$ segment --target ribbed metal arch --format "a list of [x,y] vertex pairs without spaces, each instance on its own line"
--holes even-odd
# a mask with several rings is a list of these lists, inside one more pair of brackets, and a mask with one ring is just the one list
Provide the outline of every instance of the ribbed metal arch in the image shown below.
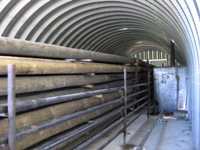
[[[116,37],[116,36],[120,37],[121,36],[130,37],[130,36],[132,37],[135,36],[135,40],[136,39],[139,40],[146,39],[146,37],[149,37],[149,40],[151,40],[155,42],[157,41],[153,39],[159,38],[160,37],[155,34],[147,30],[143,29],[144,30],[136,28],[134,29],[136,30],[128,31],[124,31],[123,33],[123,30],[121,34],[120,31],[116,31],[117,29],[115,31],[111,30],[113,31],[109,31],[109,28],[108,30],[105,30],[105,34],[100,35],[102,36],[101,38],[99,34],[97,37],[99,37],[98,41],[100,42],[94,43],[96,45],[104,41],[107,42],[109,40],[114,40],[112,39]],[[137,34],[143,35],[144,36],[140,37],[134,35],[138,35]],[[159,44],[162,44],[162,41],[160,40],[156,40],[160,42]],[[150,38],[149,35],[154,36],[154,38]],[[106,34],[106,32],[107,31],[107,33],[113,33],[109,35],[109,34]],[[147,36],[145,35],[150,34]],[[102,45],[104,45],[103,43]],[[95,45],[94,47],[96,47]],[[97,48],[98,50],[98,47]]]
[[[95,46],[97,50],[102,50],[106,53],[112,53],[113,49],[117,49],[115,48],[118,44],[119,43],[126,43],[124,42],[130,43],[131,41],[132,45],[136,44],[134,43],[137,42],[137,39],[144,39],[143,36],[146,34],[139,33],[141,34],[135,33],[136,34],[130,33],[126,33],[122,35],[120,33],[120,36],[116,36],[111,38],[105,39],[105,41],[100,43],[105,43],[97,46]],[[147,39],[150,40],[150,35],[148,39],[148,36],[146,36],[145,38],[147,41]],[[130,34],[131,36],[128,35]],[[113,48],[110,47],[112,46]]]
[[12,9],[12,6],[13,8],[18,0],[13,0],[9,2],[2,10],[0,14],[0,23],[4,17],[5,17],[8,12],[8,11]]
[[85,36],[84,35],[84,37],[85,37]]
[[[191,108],[190,116],[191,116],[193,123],[193,134],[195,138],[195,144],[198,150],[200,147],[198,140],[200,139],[200,116],[199,111],[200,107],[199,94],[200,88],[199,84],[200,80],[200,28],[200,4],[199,0],[9,0],[0,0],[1,11],[0,14],[0,35],[3,36],[47,43],[96,51],[121,55],[133,56],[134,50],[129,54],[130,50],[135,46],[138,41],[147,41],[152,42],[153,45],[157,45],[168,52],[169,52],[169,40],[172,39],[175,41],[176,54],[176,58],[181,64],[189,66],[190,80],[189,84],[190,94],[189,99],[194,100],[187,105]],[[146,49],[138,49],[138,51],[142,51],[149,50],[148,46]]]
[[[54,1],[50,1],[44,5],[42,6],[37,10],[34,13],[29,19],[32,20],[38,20],[35,26],[33,26],[30,28],[31,25],[27,22],[24,24],[28,24],[26,26],[22,26],[19,31],[21,31],[22,32],[18,32],[18,36],[22,36],[24,34],[23,32],[24,30],[22,29],[26,28],[30,31],[29,32],[26,36],[25,34],[24,36],[26,40],[30,40],[39,41],[37,40],[36,40],[39,34],[44,31],[49,31],[49,22],[51,22],[58,17],[63,13],[67,11],[68,9],[65,8],[69,7],[69,11],[72,6],[69,0],[67,1],[57,1],[59,2]],[[39,31],[38,30],[38,29],[43,29]],[[42,11],[46,11],[45,13]],[[52,9],[49,8],[53,7],[52,8]],[[41,14],[43,15],[38,15]]]
[[35,1],[31,1],[26,5],[24,5],[26,6],[22,8],[15,16],[9,23],[7,26],[7,27],[2,34],[2,36],[9,36],[9,33],[12,29],[15,24],[19,19],[21,16],[22,15],[26,12],[26,10],[30,9],[30,6],[31,8],[33,4],[37,2]]
[[[75,32],[74,34],[80,35],[79,33],[79,29],[81,29],[81,27],[79,27],[79,26],[81,22],[77,23],[77,24],[74,23],[74,24],[72,25],[74,29]],[[87,23],[89,26],[92,23],[93,24],[95,20],[92,20],[90,22]],[[64,39],[63,41],[67,40],[68,39],[68,34],[70,35],[70,33],[68,33],[66,39],[63,38]],[[78,25],[78,27],[77,28],[75,28],[76,25]],[[87,16],[85,18],[89,18],[89,16]],[[65,31],[61,31],[65,33]],[[69,36],[71,40],[71,36]],[[68,28],[66,29],[68,31]],[[55,45],[56,43],[54,42]],[[70,30],[72,29],[70,28]],[[72,34],[73,37],[73,34]],[[82,21],[82,22],[84,22]],[[86,31],[88,31],[86,30]],[[114,12],[115,13],[115,12]],[[78,17],[78,16],[77,17]],[[97,17],[98,18],[98,17]],[[94,26],[95,27],[95,26]],[[72,31],[73,31],[73,30]],[[82,34],[81,34],[82,35]],[[85,36],[85,35],[84,35]],[[58,44],[58,43],[57,43]]]
[[[109,7],[118,7],[121,9],[123,9],[122,8],[126,10],[126,12],[130,13],[132,11],[130,10],[132,6],[130,6],[130,4],[136,6],[140,8],[138,10],[137,9],[133,10],[136,11],[131,13],[133,13],[138,12],[138,11],[139,10],[145,7],[146,10],[141,12],[139,11],[138,15],[139,16],[143,16],[143,18],[149,18],[149,21],[153,16],[148,15],[148,16],[143,15],[146,14],[145,11],[151,11],[153,15],[154,11],[154,10],[147,6],[140,4],[136,2],[133,3],[135,4],[130,3],[130,0],[129,3],[123,2],[118,2],[113,6],[113,3],[109,1],[105,1],[100,3],[98,3],[98,7],[100,6],[101,10],[102,8],[106,9],[106,8],[110,10],[110,9],[113,10]],[[92,7],[86,7],[92,5],[96,5],[96,3],[91,3],[93,2],[85,4],[84,5],[86,10],[90,8],[94,8]],[[68,45],[63,43],[66,41],[66,38],[69,39],[70,36],[69,37],[67,36],[63,41],[60,45],[70,46],[71,47],[75,47],[72,45]],[[55,13],[56,9],[57,9],[64,6],[63,5],[55,9],[53,10],[55,11],[51,11],[51,13]],[[76,35],[80,35],[80,34],[77,30],[75,27]],[[81,24],[79,23],[75,23],[71,25],[73,26],[78,24],[79,25]],[[50,31],[48,29],[44,29],[43,32],[46,31],[46,32]],[[81,9],[79,7],[75,7],[72,9]],[[74,18],[78,16],[80,14],[76,14],[78,15],[73,16]],[[63,34],[58,34],[63,37],[62,38],[64,37]],[[88,41],[91,39],[89,38],[85,40]],[[60,43],[52,42],[55,44],[59,44]],[[85,38],[86,34],[82,34]],[[55,29],[54,31],[60,31],[56,29]],[[40,41],[40,39],[38,39],[35,41]],[[49,3],[50,5],[50,2],[44,5],[47,5]],[[111,11],[111,12],[115,14],[115,12]],[[77,46],[76,46],[77,48],[82,48]],[[39,26],[36,25],[37,29]],[[84,18],[82,18],[80,19],[84,20]],[[33,30],[31,31],[35,32],[35,30]],[[66,30],[69,30],[70,28],[69,29],[67,28]],[[71,41],[74,41],[72,38]],[[108,4],[110,5],[108,8]],[[77,27],[79,28],[81,29],[81,27]],[[71,34],[69,33],[67,34],[69,35]],[[115,10],[117,8],[113,9]],[[90,11],[95,11],[93,10],[92,10]],[[167,19],[165,18],[164,18],[165,20]],[[87,23],[90,24],[90,22]],[[52,38],[53,37],[49,38],[52,39]],[[83,6],[82,4],[81,7]],[[82,9],[84,10],[83,7]],[[86,17],[88,18],[87,15]],[[123,3],[123,7],[122,5]],[[47,18],[49,18],[48,16]],[[92,21],[94,21],[93,19]],[[31,35],[30,33],[29,35]],[[42,35],[41,33],[40,35]],[[58,39],[60,39],[59,37]],[[74,44],[76,45],[76,43]],[[80,13],[80,10],[79,11]]]
[[[133,20],[142,24],[146,25],[149,20],[148,26],[143,27],[154,31],[159,30],[165,33],[164,37],[158,37],[164,40],[160,45],[165,46],[167,41],[170,39],[166,37],[175,37],[175,41],[181,45],[189,45],[190,43],[182,44],[189,41],[185,37],[185,35],[191,36],[187,33],[189,28],[184,28],[183,25],[187,26],[184,21],[190,22],[184,19],[180,13],[180,9],[184,12],[183,8],[181,7],[179,2],[153,1],[155,0],[141,1],[132,1],[128,0],[120,1],[113,0],[107,1],[94,1],[90,0],[86,1],[67,1],[69,0],[61,1],[48,1],[44,0],[41,6],[34,12],[29,17],[19,29],[17,22],[21,16],[26,13],[28,9],[37,4],[38,7],[39,2],[35,1],[28,1],[26,5],[19,10],[13,18],[8,24],[3,33],[2,36],[10,36],[9,33],[13,31],[12,37],[17,30],[17,34],[13,37],[20,38],[35,41],[39,41],[49,43],[66,46],[93,50],[96,48],[94,44],[90,47],[89,41],[93,40],[95,35],[98,39],[99,43],[101,43],[101,39],[105,37],[105,32],[101,32],[104,30],[103,26],[106,26],[111,29],[111,27],[104,23],[109,21],[98,18],[99,14],[104,15],[109,15],[104,19],[108,19],[111,21],[112,15],[117,15],[117,11],[119,13],[124,12],[128,16],[133,17]],[[4,16],[8,10],[8,8],[12,8],[21,1],[12,1],[2,10],[7,10],[3,12]],[[118,24],[121,20],[113,20],[112,24]],[[186,47],[177,46],[179,52],[182,49],[186,49]],[[49,36],[44,37],[44,33],[48,33]],[[126,21],[133,25],[134,23],[128,20]],[[128,17],[122,17],[121,22],[124,21],[122,20]],[[14,32],[12,29],[14,27],[17,27]],[[36,24],[32,25],[31,20]],[[110,32],[110,34],[115,34],[114,32]],[[156,29],[152,26],[159,27]],[[178,4],[180,8],[176,8]],[[151,36],[153,37],[156,35],[152,34]],[[102,50],[98,48],[98,52]],[[58,25],[58,22],[63,23]],[[88,28],[84,28],[85,25]],[[174,25],[177,28],[173,28]],[[93,18],[90,17],[93,15]],[[101,44],[104,45],[104,42]],[[176,11],[177,13],[173,13]],[[96,17],[97,19],[93,19]],[[182,22],[179,20],[183,20]],[[55,26],[57,23],[57,27]]]
[[[122,31],[123,27],[129,28],[127,29],[130,30],[134,31],[134,28],[139,29],[140,26],[143,29],[147,30],[147,25],[136,22],[135,22],[132,20],[125,20],[125,18],[119,20],[115,20],[111,18],[109,19],[108,17],[108,21],[104,21],[103,23],[99,23],[101,22],[94,23],[90,26],[82,30],[83,33],[85,30],[85,34],[80,33],[81,36],[73,38],[75,39],[71,41],[75,44],[71,45],[70,44],[68,45],[74,47],[74,45],[81,45],[81,43],[76,41],[79,41],[77,40],[82,38],[80,37],[84,37],[84,40],[81,40],[83,44],[84,42],[86,46],[86,41],[90,42],[90,39],[94,39],[95,36],[100,38],[102,34],[103,35],[105,36],[105,33],[108,33],[107,30],[114,31],[122,33],[124,32],[119,30],[121,29]],[[152,26],[151,30],[157,31],[159,30]],[[123,21],[123,24],[119,23],[122,21]],[[77,35],[79,35],[78,33]],[[78,43],[75,43],[76,42]]]
[[[109,49],[107,46],[113,45],[113,47],[116,46],[112,41],[118,42],[122,42],[124,37],[127,41],[131,40],[132,41],[132,45],[133,45],[139,40],[149,40],[150,38],[151,37],[147,38],[147,36],[144,38],[143,38],[145,34],[139,33],[141,34],[135,33],[129,33],[127,32],[122,35],[121,33],[117,33],[117,32],[110,35],[104,37],[104,39],[97,41],[99,42],[94,42],[94,46],[92,45],[90,46],[96,48],[97,50],[101,50],[103,52],[110,52],[108,51],[112,52],[112,49]],[[105,44],[100,44],[103,43]],[[110,42],[112,43],[109,43]],[[105,50],[106,49],[108,50]]]
[[[75,22],[74,20],[78,20],[82,18],[78,15],[82,15],[82,11],[87,11],[86,7],[84,10],[85,5],[88,6],[88,5],[84,4],[84,5],[76,6],[76,7],[74,6],[70,9],[68,10],[63,6],[67,5],[68,7],[68,4],[64,4],[66,5],[61,6],[58,8],[54,9],[51,13],[54,13],[61,9],[60,7],[61,7],[65,8],[65,12],[64,10],[61,14],[61,11],[54,20],[53,19],[47,27],[42,30],[47,32],[53,28],[54,33],[50,35],[57,36],[61,35],[62,38],[62,34],[58,34],[60,33],[63,33],[63,29],[68,29],[68,25],[69,26]],[[50,36],[47,38],[52,40],[51,41],[49,41],[45,39],[43,40],[47,43],[54,43],[58,44],[55,38],[53,41],[51,36]],[[42,18],[40,23],[38,24],[43,25],[43,20]],[[49,14],[43,19],[49,18],[48,16]],[[59,39],[59,37],[55,37],[57,38],[58,41]],[[42,35],[44,34],[40,34],[39,37]],[[58,27],[54,27],[55,25]],[[39,40],[37,37],[37,41]],[[59,23],[60,21],[60,24],[57,23]],[[59,24],[57,25],[55,24]],[[58,31],[60,32],[57,32]]]

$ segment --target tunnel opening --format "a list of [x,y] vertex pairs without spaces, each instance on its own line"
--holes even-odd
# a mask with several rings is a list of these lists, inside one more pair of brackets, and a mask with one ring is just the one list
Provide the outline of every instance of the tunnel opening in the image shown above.
[[[1,66],[0,70],[1,88],[1,111],[7,111],[5,102],[7,93],[5,80],[7,72],[7,65],[12,64],[16,65],[16,74],[18,70],[17,63],[21,68],[22,74],[17,74],[16,79],[19,80],[16,85],[24,87],[18,89],[17,98],[21,99],[25,101],[28,96],[31,100],[28,107],[36,107],[40,104],[34,100],[34,94],[39,94],[36,99],[43,98],[42,95],[49,94],[50,97],[61,95],[66,92],[76,93],[80,92],[85,93],[91,89],[98,90],[104,88],[111,88],[124,86],[124,64],[126,64],[128,82],[133,79],[139,78],[138,84],[143,83],[147,81],[147,66],[161,66],[165,68],[170,65],[170,40],[173,39],[175,43],[176,66],[180,66],[187,67],[188,82],[187,100],[188,118],[191,122],[194,144],[196,149],[200,148],[199,142],[200,136],[200,67],[200,15],[200,2],[197,0],[190,1],[186,0],[169,1],[165,0],[100,0],[96,1],[92,0],[82,1],[68,0],[54,1],[44,0],[40,1],[14,0],[0,0],[0,54]],[[99,102],[99,108],[106,98],[109,104],[109,94],[102,95],[102,93],[92,97]],[[109,129],[109,123],[120,119],[116,116],[101,127],[93,131],[92,137],[104,128]],[[56,45],[46,46],[42,45],[39,49],[34,47],[39,45],[33,43],[37,42]],[[66,71],[70,75],[71,87],[65,77]],[[8,40],[16,40],[23,41],[21,45],[17,43],[9,43]],[[49,132],[37,132],[44,136],[51,133]],[[33,73],[32,80],[28,79],[31,75],[25,76]],[[55,133],[64,138],[59,131]],[[72,69],[66,70],[65,65]],[[48,112],[55,112],[49,108]],[[87,135],[81,139],[88,139]],[[7,138],[0,138],[1,142]],[[137,87],[131,92],[136,92]],[[33,81],[36,81],[33,89]],[[76,89],[80,84],[83,86]],[[140,102],[137,107],[142,106]],[[72,52],[65,54],[65,51]],[[137,64],[136,66],[127,64]],[[140,87],[142,92],[144,87]],[[96,120],[101,119],[96,116]],[[0,121],[6,119],[2,117]],[[62,47],[56,47],[57,44]],[[128,72],[132,69],[132,73]],[[119,95],[119,91],[115,96]],[[93,63],[96,63],[93,67]]]

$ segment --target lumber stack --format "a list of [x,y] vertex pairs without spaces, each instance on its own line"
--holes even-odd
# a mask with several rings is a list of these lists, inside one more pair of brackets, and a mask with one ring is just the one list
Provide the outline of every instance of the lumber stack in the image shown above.
[[[127,97],[128,105],[127,110],[141,106],[145,106],[147,101],[147,65],[144,61],[119,56],[69,48],[46,44],[6,38],[0,37],[0,44],[0,112],[1,116],[7,114],[7,66],[12,63],[16,68],[15,72],[16,76],[15,84],[16,104],[16,149],[44,149],[50,145],[49,149],[72,149],[102,130],[107,127],[120,118],[122,113],[124,100],[124,67],[126,67],[127,75],[127,85],[130,86],[141,84],[142,85],[127,89]],[[0,117],[0,149],[8,149],[8,119],[5,117]],[[137,99],[140,99],[136,106]]]

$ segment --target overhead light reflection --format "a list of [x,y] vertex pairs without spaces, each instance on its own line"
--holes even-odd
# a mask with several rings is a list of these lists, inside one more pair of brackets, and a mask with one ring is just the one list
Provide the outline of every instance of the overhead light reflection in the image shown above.
[[137,42],[135,43],[137,44],[143,44],[143,41],[139,41]]
[[125,30],[129,30],[127,29],[129,28],[125,27],[118,30],[124,31]]

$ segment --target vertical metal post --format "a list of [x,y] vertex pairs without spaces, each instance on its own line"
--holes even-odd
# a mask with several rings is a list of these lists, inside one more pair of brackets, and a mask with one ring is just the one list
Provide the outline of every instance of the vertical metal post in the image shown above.
[[175,66],[175,51],[174,42],[172,39],[170,42],[171,53],[170,54],[170,66]]
[[123,143],[125,147],[126,143],[126,134],[127,130],[126,132],[127,124],[127,73],[126,66],[124,66],[124,139]]
[[136,58],[136,64],[135,77],[135,84],[139,83],[138,82],[138,70],[139,60],[140,59]]
[[[137,85],[139,81],[138,78],[138,70],[139,62],[139,58],[136,58],[136,64],[135,62],[136,67],[135,72],[135,80],[134,84]],[[135,87],[133,91],[134,93],[138,91],[138,87],[137,87],[136,88]],[[135,105],[134,105],[131,107],[135,109]],[[133,100],[135,101],[136,99],[134,96]]]
[[7,93],[8,109],[8,142],[9,150],[15,150],[16,148],[15,149],[16,141],[16,125],[15,121],[16,117],[15,98],[15,65],[9,64],[7,67],[8,78],[7,87]]
[[148,114],[147,115],[149,119],[150,112],[150,108],[151,94],[151,90],[150,92],[151,88],[150,86],[151,82],[150,75],[151,71],[149,66],[149,62],[148,65],[148,88],[147,86],[148,90],[148,111],[147,109],[148,113],[147,111]]

